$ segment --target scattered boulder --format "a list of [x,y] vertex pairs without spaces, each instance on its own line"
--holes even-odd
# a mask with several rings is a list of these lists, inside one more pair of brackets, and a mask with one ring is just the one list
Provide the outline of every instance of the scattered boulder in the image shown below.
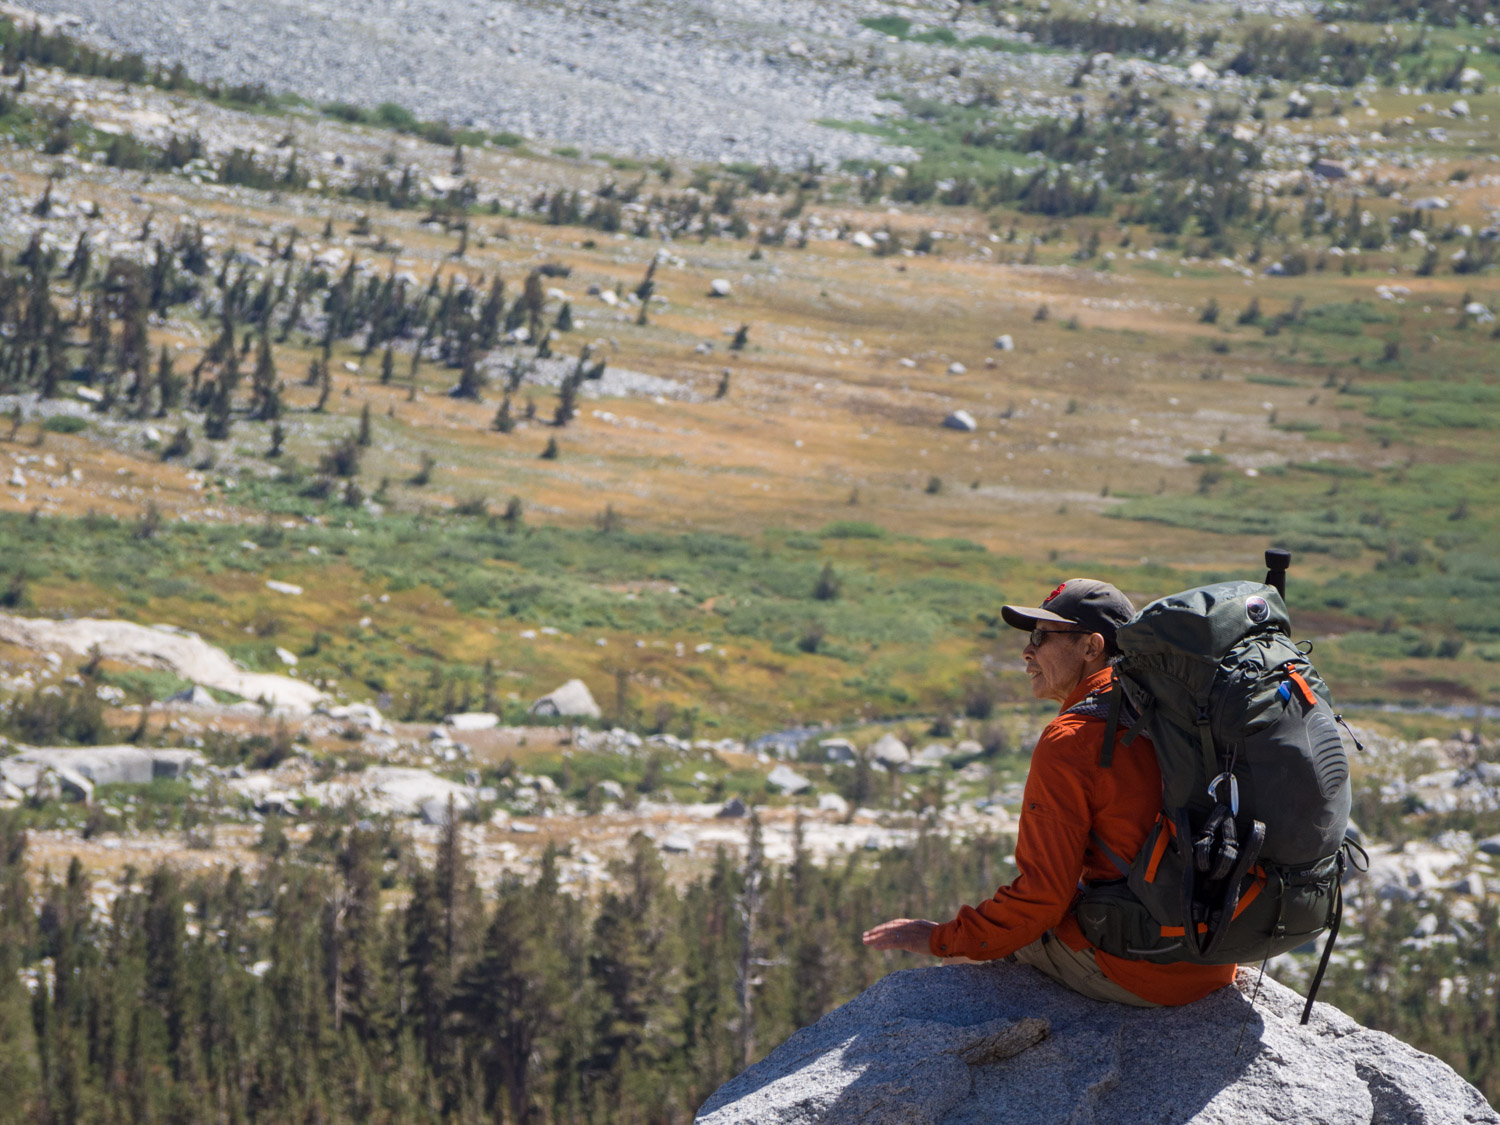
[[1061,1121],[1296,1122],[1312,1125],[1368,1125],[1371,1121],[1500,1123],[1482,1095],[1444,1063],[1381,1032],[1366,1029],[1335,1008],[1318,1003],[1309,1026],[1299,1026],[1303,999],[1268,976],[1252,1005],[1257,973],[1243,968],[1236,982],[1193,1005],[1155,1009],[1127,1008],[1081,997],[1026,966],[996,961],[915,969],[894,973],[792,1038],[712,1095],[698,1112],[697,1125],[936,1125],[940,1122],[1028,1123]]
[[217,706],[217,702],[210,692],[200,685],[195,684],[169,696],[164,702],[168,704],[200,708],[213,708]]
[[540,774],[533,776],[520,775],[525,778],[524,783],[528,785],[538,793],[545,796],[555,796],[560,792],[557,783],[549,776]]
[[820,741],[818,745],[825,760],[830,763],[854,763],[858,757],[857,749],[849,740],[835,738]]
[[888,767],[905,765],[911,761],[911,754],[906,744],[893,734],[887,732],[869,748],[868,754],[872,760]]
[[729,296],[733,290],[731,284],[727,279],[717,278],[711,281],[709,289],[708,296],[715,298],[724,298]]
[[1349,174],[1349,168],[1345,162],[1328,158],[1318,158],[1313,163],[1311,169],[1313,175],[1326,180],[1346,179]]
[[1213,70],[1199,59],[1193,62],[1187,69],[1187,78],[1191,82],[1200,86],[1214,81],[1217,76]]
[[1010,334],[1003,334],[996,337],[994,344],[994,349],[1008,352],[1013,351],[1015,347],[1013,339]]
[[944,744],[935,742],[927,745],[916,755],[915,762],[935,765],[943,763],[954,752],[952,748]]
[[730,819],[743,818],[749,813],[744,801],[738,797],[733,797],[728,800],[716,814],[716,819]]
[[966,374],[967,370],[966,366],[962,362],[954,361],[947,368],[948,374],[957,376]]
[[603,715],[585,683],[579,679],[573,679],[560,686],[552,692],[537,699],[530,707],[531,713],[539,717],[574,717],[598,719]]
[[691,854],[694,848],[693,842],[687,835],[680,833],[673,833],[663,839],[660,846],[662,851],[671,854]]
[[1467,100],[1462,98],[1454,100],[1449,109],[1449,113],[1455,117],[1469,117],[1471,110]]
[[620,801],[624,799],[625,795],[624,788],[619,782],[607,779],[596,784],[595,789],[611,800]]
[[944,418],[942,425],[947,428],[963,432],[974,432],[977,428],[977,422],[971,414],[965,410],[961,409],[954,411]]
[[844,816],[848,814],[850,807],[846,799],[836,793],[826,793],[819,796],[818,807],[819,811],[832,813],[838,816]]
[[394,730],[378,709],[371,703],[352,703],[347,705],[329,706],[323,705],[318,708],[319,713],[326,715],[330,718],[347,723],[358,728],[390,734]]
[[1483,897],[1486,893],[1486,885],[1482,875],[1475,872],[1471,872],[1456,880],[1452,885],[1451,890],[1455,893],[1468,896]]
[[445,724],[451,731],[466,732],[480,731],[492,729],[498,726],[500,722],[500,718],[497,714],[485,712],[471,712],[450,715],[446,717]]
[[784,765],[778,765],[767,777],[768,784],[790,795],[796,795],[811,787],[811,782]]
[[878,246],[876,240],[868,233],[864,231],[856,231],[851,237],[851,242],[862,249],[873,250]]

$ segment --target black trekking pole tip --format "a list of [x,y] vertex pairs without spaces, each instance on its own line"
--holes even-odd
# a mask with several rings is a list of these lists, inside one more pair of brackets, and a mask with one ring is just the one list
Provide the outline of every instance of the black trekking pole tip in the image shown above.
[[1289,550],[1273,548],[1266,550],[1264,556],[1267,567],[1272,570],[1286,570],[1291,564],[1291,554]]

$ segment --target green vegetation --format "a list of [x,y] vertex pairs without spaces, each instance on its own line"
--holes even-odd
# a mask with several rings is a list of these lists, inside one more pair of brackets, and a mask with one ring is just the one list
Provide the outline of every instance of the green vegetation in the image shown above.
[[[1306,463],[1254,479],[1230,475],[1207,496],[1133,499],[1119,508],[1116,515],[1230,534],[1252,535],[1296,552],[1323,555],[1359,566],[1316,587],[1300,582],[1292,586],[1293,617],[1298,607],[1334,613],[1349,622],[1350,632],[1332,644],[1342,659],[1364,662],[1401,656],[1432,657],[1444,637],[1464,638],[1476,644],[1493,644],[1500,635],[1500,539],[1486,499],[1500,482],[1500,468],[1493,462],[1405,465],[1375,473],[1337,462]],[[1377,626],[1399,649],[1367,643]],[[1350,676],[1345,696],[1378,688],[1370,681],[1357,690],[1358,676]],[[1449,498],[1447,504],[1433,504],[1433,497]]]
[[[0,554],[25,558],[31,599],[79,606],[102,594],[127,615],[153,598],[177,601],[192,614],[244,616],[256,639],[201,621],[210,636],[224,631],[231,652],[251,667],[278,668],[275,646],[312,647],[307,639],[319,625],[295,615],[284,620],[241,592],[245,573],[270,571],[314,589],[352,572],[361,592],[439,596],[453,603],[427,641],[402,629],[340,629],[303,662],[311,675],[361,682],[369,692],[391,692],[400,717],[435,719],[478,700],[482,659],[502,648],[515,659],[513,644],[479,640],[466,659],[439,658],[435,638],[452,625],[482,637],[546,626],[583,639],[602,634],[625,644],[639,636],[733,648],[728,658],[709,655],[680,670],[651,649],[623,660],[674,684],[663,700],[691,697],[729,731],[783,721],[787,702],[804,714],[841,714],[862,703],[877,715],[955,708],[963,665],[976,658],[989,629],[981,616],[1001,601],[1017,566],[962,542],[893,541],[859,524],[833,525],[825,552],[800,550],[772,532],[763,539],[529,527],[512,532],[503,519],[355,514],[341,525],[287,532],[269,523],[253,558],[242,549],[243,529],[174,523],[143,539],[130,523],[103,519],[39,521],[0,515]],[[240,496],[275,514],[312,514],[324,506],[286,486],[263,480],[245,485]],[[767,670],[790,659],[810,665],[796,697],[788,699]],[[817,597],[823,570],[831,560],[838,566],[838,598]],[[535,656],[527,678],[551,675],[561,653]],[[799,645],[813,628],[822,639],[813,658]],[[200,576],[185,588],[181,575]]]
[[[986,102],[955,105],[924,99],[907,99],[905,118],[876,125],[850,126],[920,150],[924,158],[896,179],[881,165],[868,170],[861,192],[869,202],[884,196],[913,203],[940,202],[950,206],[1007,207],[1053,217],[1108,214],[1120,204],[1126,219],[1173,235],[1193,224],[1208,239],[1222,238],[1230,225],[1248,219],[1255,211],[1245,176],[1262,165],[1260,146],[1235,135],[1224,122],[1213,129],[1213,145],[1203,145],[1197,135],[1180,129],[1172,111],[1133,86],[1093,114],[1080,109],[1074,117],[1017,122]],[[1212,185],[1212,191],[1185,192],[1189,181]]]

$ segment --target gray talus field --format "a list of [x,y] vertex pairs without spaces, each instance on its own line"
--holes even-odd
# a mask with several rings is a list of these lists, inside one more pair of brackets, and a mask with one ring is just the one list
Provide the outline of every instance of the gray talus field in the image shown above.
[[758,3],[649,4],[376,2],[323,3],[169,0],[151,4],[121,4],[103,0],[42,0],[31,7],[49,16],[77,17],[68,23],[99,44],[185,65],[192,74],[371,106],[391,100],[425,117],[644,156],[768,160],[784,165],[874,156],[883,150],[874,139],[816,125],[818,119],[872,119],[883,110],[878,98],[904,49],[858,23],[867,12],[858,4]]

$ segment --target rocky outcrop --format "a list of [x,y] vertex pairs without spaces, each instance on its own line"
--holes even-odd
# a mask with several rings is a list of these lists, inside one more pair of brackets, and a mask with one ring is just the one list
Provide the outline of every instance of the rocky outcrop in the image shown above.
[[158,778],[176,779],[186,776],[192,768],[203,763],[202,755],[195,751],[182,749],[149,749],[123,745],[80,748],[28,748],[0,762],[0,776],[27,794],[48,793],[47,777],[55,775],[65,795],[87,801],[92,799],[93,786],[113,784],[146,784]]
[[103,658],[168,670],[194,683],[236,694],[247,700],[264,700],[274,708],[291,714],[306,714],[326,697],[311,685],[284,675],[247,672],[237,666],[224,651],[204,641],[198,634],[163,625],[149,627],[126,621],[85,618],[63,621],[0,614],[0,641],[43,651],[67,650],[80,657],[95,652]]
[[962,963],[895,973],[798,1034],[714,1094],[699,1111],[698,1125],[1014,1125],[1065,1122],[1239,1124],[1276,1121],[1313,1125],[1425,1125],[1500,1122],[1481,1094],[1441,1061],[1381,1032],[1366,1029],[1335,1008],[1318,1003],[1308,1026],[1299,1026],[1302,998],[1266,977],[1252,1006],[1256,972],[1242,969],[1237,983],[1191,1006],[1169,1009],[1132,1009],[1081,998],[1025,965]]

